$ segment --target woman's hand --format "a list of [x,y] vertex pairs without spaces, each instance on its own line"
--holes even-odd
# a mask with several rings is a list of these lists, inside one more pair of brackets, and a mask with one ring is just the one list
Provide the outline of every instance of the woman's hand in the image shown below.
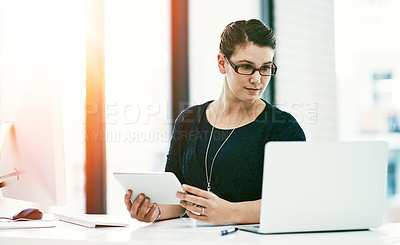
[[132,192],[133,191],[129,190],[128,191],[125,195],[124,201],[128,211],[130,212],[131,217],[143,222],[154,222],[160,214],[160,210],[157,204],[153,203],[152,205],[150,202],[150,198],[147,197],[143,194],[138,195],[134,201],[132,202],[131,200]]
[[235,223],[235,216],[234,204],[218,197],[218,196],[212,193],[202,190],[198,188],[187,185],[182,185],[182,189],[189,193],[177,193],[176,196],[181,199],[180,205],[186,209],[188,216],[194,219],[205,222],[216,224]]

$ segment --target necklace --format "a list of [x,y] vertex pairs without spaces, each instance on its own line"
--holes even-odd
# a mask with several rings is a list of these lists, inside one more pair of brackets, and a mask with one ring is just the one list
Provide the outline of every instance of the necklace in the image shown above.
[[[215,154],[211,163],[210,171],[210,175],[208,175],[208,170],[207,163],[208,153],[210,145],[214,130],[215,127],[213,125],[211,131],[210,136],[206,150],[205,157],[205,167],[207,186],[207,191],[210,192],[211,192],[211,179],[213,167],[215,160],[219,152],[224,145],[231,136],[235,130],[247,114],[250,109],[252,108],[256,101],[254,101],[251,106],[247,109],[245,113],[241,119],[236,125],[225,140],[223,142]],[[216,112],[216,116],[217,118],[217,114]]]

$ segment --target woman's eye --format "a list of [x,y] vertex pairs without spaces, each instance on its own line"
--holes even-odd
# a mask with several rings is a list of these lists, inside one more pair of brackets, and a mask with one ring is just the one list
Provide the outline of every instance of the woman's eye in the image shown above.
[[259,69],[262,70],[266,71],[272,68],[271,67],[271,66],[263,66]]
[[248,70],[252,70],[254,68],[250,65],[242,65],[241,67],[244,69]]

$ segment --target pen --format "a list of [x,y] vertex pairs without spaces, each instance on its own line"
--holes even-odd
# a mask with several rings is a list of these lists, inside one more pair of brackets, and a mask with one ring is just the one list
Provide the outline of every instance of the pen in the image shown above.
[[221,231],[221,235],[227,235],[235,232],[239,229],[235,227],[234,227],[224,230]]

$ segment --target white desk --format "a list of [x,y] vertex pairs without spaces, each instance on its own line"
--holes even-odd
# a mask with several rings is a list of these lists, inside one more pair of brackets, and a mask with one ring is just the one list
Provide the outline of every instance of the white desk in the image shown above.
[[216,226],[198,222],[187,218],[162,221],[149,225],[132,220],[130,227],[114,228],[87,228],[62,222],[56,222],[57,228],[46,228],[19,230],[0,230],[0,245],[11,245],[28,244],[53,245],[108,244],[181,244],[189,245],[192,244],[217,244],[221,245],[226,244],[263,244],[286,245],[304,244],[309,245],[352,245],[356,244],[365,245],[389,245],[400,244],[400,223],[392,224],[386,224],[372,231],[346,232],[312,233],[291,234],[277,235],[260,235],[248,232],[240,231],[224,236],[220,236],[220,231],[231,226]]

